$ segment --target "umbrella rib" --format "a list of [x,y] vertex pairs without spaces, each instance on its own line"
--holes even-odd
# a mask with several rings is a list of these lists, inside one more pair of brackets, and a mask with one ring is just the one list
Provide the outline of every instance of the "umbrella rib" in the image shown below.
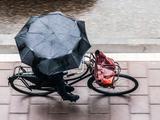
[[[53,32],[55,36],[59,39],[60,39],[56,34],[51,28],[52,27],[50,27],[42,21],[40,20],[44,26],[46,26],[47,29],[48,27],[49,31],[50,29],[53,35]],[[46,40],[45,38],[44,40]]]
[[40,20],[43,25],[48,29],[52,31],[52,33],[56,33],[53,31],[52,30],[47,24],[46,24],[42,21]]
[[27,32],[30,34],[39,34],[41,35],[44,34],[40,32],[36,33],[32,32]]

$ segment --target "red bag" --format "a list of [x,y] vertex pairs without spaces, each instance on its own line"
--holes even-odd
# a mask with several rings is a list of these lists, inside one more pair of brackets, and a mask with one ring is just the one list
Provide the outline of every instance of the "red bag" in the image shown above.
[[95,68],[94,72],[94,76],[98,83],[102,85],[108,85],[112,84],[114,78],[115,72],[115,65],[114,61],[110,58],[106,57],[103,53],[104,52],[99,51],[99,54],[97,55],[96,56]]

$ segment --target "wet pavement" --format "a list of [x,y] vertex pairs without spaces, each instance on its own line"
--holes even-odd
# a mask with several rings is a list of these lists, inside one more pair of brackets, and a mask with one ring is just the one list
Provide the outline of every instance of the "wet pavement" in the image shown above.
[[160,35],[160,17],[159,13],[160,9],[160,0],[153,0],[149,1],[143,0],[139,1],[139,0],[100,0],[0,0],[0,34],[4,34],[17,33],[27,20],[30,16],[35,15],[44,14],[50,12],[57,11],[61,11],[69,15],[79,19],[85,20],[87,29],[88,35],[91,40],[91,42],[96,43],[105,44],[111,41],[118,39],[159,39]]
[[[26,22],[30,16],[44,14],[49,13],[47,12],[61,11],[70,16],[74,17],[78,19],[85,20],[86,24],[86,28],[89,40],[93,46],[97,46],[103,50],[106,49],[107,52],[160,52],[160,39],[159,41],[160,35],[160,13],[159,15],[160,7],[160,0],[152,0],[148,1],[144,0],[139,1],[139,0],[95,0],[0,0],[0,45],[7,45],[11,45],[15,47],[14,37],[23,26]],[[8,53],[12,52],[12,50],[7,50]],[[1,50],[2,47],[0,46],[0,52]]]
[[82,13],[87,12],[93,7],[96,2],[96,0],[56,0],[0,0],[0,33],[8,34],[17,32],[18,29],[25,23],[28,18],[28,17],[36,15],[45,14],[49,12],[57,11],[61,11],[66,14],[68,14],[71,16],[75,17]]

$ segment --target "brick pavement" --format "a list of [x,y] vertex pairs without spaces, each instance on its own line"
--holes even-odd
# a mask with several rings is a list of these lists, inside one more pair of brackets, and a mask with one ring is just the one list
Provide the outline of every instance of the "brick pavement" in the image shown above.
[[134,92],[124,97],[102,97],[97,93],[87,88],[85,82],[78,83],[75,87],[76,87],[75,93],[80,94],[80,99],[75,103],[63,102],[60,97],[54,94],[49,97],[28,97],[15,91],[9,87],[8,88],[8,83],[7,79],[9,75],[11,75],[13,67],[19,63],[0,63],[0,119],[3,120],[76,120],[98,120],[96,119],[105,120],[120,120],[118,119],[125,120],[160,120],[160,114],[159,116],[160,106],[160,98],[159,94],[160,90],[160,82],[159,78],[160,68],[160,62],[120,62],[121,67],[123,68],[122,73],[129,74],[137,78],[139,82],[139,88]]

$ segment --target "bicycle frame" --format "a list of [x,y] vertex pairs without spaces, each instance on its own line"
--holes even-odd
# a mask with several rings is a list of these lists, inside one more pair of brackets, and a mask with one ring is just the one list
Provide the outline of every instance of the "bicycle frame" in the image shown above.
[[[83,73],[85,74],[75,79],[73,79],[65,80],[65,81],[68,85],[72,85],[82,80],[86,80],[84,79],[86,78],[93,75],[93,73],[88,73],[89,69],[90,69],[88,65],[87,68],[87,69],[85,73]],[[70,82],[70,83],[69,84],[69,82]]]
[[[111,70],[109,69],[113,70],[114,74],[106,74],[105,78],[103,79],[102,80],[111,80],[111,82],[109,81],[111,83],[106,83],[100,82],[102,81],[98,79],[97,80],[95,75],[103,73],[103,71],[97,72],[96,71],[95,65],[97,65],[96,62],[95,56],[91,53],[90,56],[86,56],[87,60],[85,59],[83,59],[81,67],[86,65],[86,69],[79,67],[78,69],[74,69],[66,71],[64,71],[64,77],[65,83],[71,86],[83,80],[87,80],[87,86],[97,92],[101,93],[105,95],[121,95],[129,93],[133,91],[138,87],[138,83],[136,79],[128,75],[120,74],[121,69],[119,65],[114,61],[113,67],[112,64],[108,64],[108,63],[102,65],[104,71],[105,73],[105,68]],[[57,91],[56,87],[56,83],[51,79],[45,80],[45,77],[44,79],[40,79],[34,74],[30,68],[31,67],[23,66],[16,66],[13,72],[13,76],[9,77],[8,79],[11,86],[11,87],[19,92],[30,95],[37,95],[44,96]],[[125,89],[121,91],[120,89],[120,91],[116,89],[119,77],[125,80],[129,80],[133,83],[133,87],[129,88],[127,86],[128,90]],[[84,79],[88,77],[90,78],[88,79]],[[111,91],[106,90],[109,89],[111,89]],[[114,68],[114,69],[111,68],[115,67]],[[107,89],[105,90],[104,88],[105,88]],[[113,93],[112,91],[113,89]]]
[[[86,64],[87,65],[87,69],[81,76],[71,79],[73,78],[69,79],[65,80],[65,81],[68,85],[72,85],[75,84],[80,81],[85,80],[85,78],[90,77],[94,75],[94,74],[93,70],[94,72],[95,61],[95,57],[93,53],[91,53],[90,56],[86,56],[84,57],[89,59],[88,60],[84,60],[84,59],[83,57],[82,64]],[[17,75],[15,76],[23,78],[20,80],[26,85],[26,87],[28,86],[26,81],[24,80],[23,79],[24,78],[37,85],[37,86],[41,86],[39,85],[40,83],[40,81],[37,76],[36,77],[32,71],[27,72],[29,71],[27,71],[25,70],[31,67],[23,66],[18,66],[14,68],[13,75],[13,76]],[[50,80],[47,80],[43,81],[43,83],[45,86],[46,87],[54,87],[53,83],[52,82],[54,81]],[[118,72],[119,74],[120,70],[118,63],[116,63],[117,65],[115,66],[118,66]],[[83,72],[84,68],[82,68],[81,72],[79,72],[75,73],[75,74],[79,74],[79,73]],[[18,74],[16,74],[16,70],[18,69]],[[110,67],[110,65],[106,66],[109,67]],[[72,75],[72,74],[74,75],[72,72],[71,77]],[[89,61],[88,63],[86,62]],[[68,73],[63,73],[66,74]],[[116,81],[118,78],[115,80]]]

